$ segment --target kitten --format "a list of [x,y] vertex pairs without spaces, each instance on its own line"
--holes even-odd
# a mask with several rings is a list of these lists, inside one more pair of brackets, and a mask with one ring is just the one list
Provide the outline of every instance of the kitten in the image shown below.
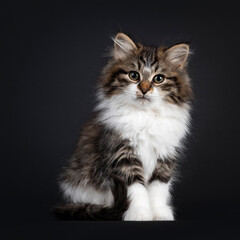
[[152,47],[135,44],[126,34],[118,33],[114,39],[114,46],[110,60],[103,72],[98,84],[97,96],[98,102],[91,120],[86,123],[82,130],[74,153],[60,177],[60,186],[65,198],[69,203],[65,205],[56,207],[54,211],[57,217],[64,219],[94,220],[174,220],[174,216],[170,201],[169,189],[175,172],[177,160],[177,153],[182,144],[182,139],[187,135],[190,116],[189,112],[192,95],[189,77],[187,73],[187,61],[189,53],[189,46],[183,43],[168,47]]

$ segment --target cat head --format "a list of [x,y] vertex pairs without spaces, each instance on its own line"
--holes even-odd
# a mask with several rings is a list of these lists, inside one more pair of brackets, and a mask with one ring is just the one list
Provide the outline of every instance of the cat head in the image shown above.
[[136,43],[126,35],[122,33],[118,33],[113,39],[114,43],[110,61],[104,69],[99,83],[99,87],[102,97],[110,99],[116,97],[122,101],[122,103],[127,103],[138,106],[149,106],[152,104],[159,104],[162,102],[166,102],[171,104],[180,105],[184,103],[188,103],[191,100],[192,94],[189,78],[187,72],[187,64],[189,53],[189,45],[185,44],[186,43],[177,44],[171,47],[161,47],[144,46],[140,43]]

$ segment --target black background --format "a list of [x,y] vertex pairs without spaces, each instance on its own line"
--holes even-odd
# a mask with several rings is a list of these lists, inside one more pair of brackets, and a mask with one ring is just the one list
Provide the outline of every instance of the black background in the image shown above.
[[[2,120],[3,151],[1,158],[1,219],[14,220],[18,222],[40,220],[55,221],[49,213],[51,207],[61,200],[56,179],[65,160],[69,158],[73,150],[82,124],[86,121],[94,106],[94,93],[95,83],[103,66],[107,61],[107,49],[112,46],[111,38],[119,31],[129,34],[134,40],[151,45],[170,45],[183,41],[189,41],[194,54],[190,58],[189,69],[195,95],[192,116],[192,134],[188,139],[186,153],[181,159],[181,177],[179,182],[175,184],[173,195],[178,220],[207,221],[238,220],[240,212],[239,170],[240,166],[239,151],[240,116],[239,111],[239,22],[240,18],[236,6],[230,2],[226,3],[169,1],[75,1],[56,2],[34,1],[12,1],[1,8],[2,24],[1,37],[4,42],[1,47]],[[167,232],[172,225],[161,223],[146,223],[144,228],[163,229]],[[90,229],[91,225],[78,224],[79,229]],[[92,227],[108,230],[108,225],[98,225]],[[125,226],[138,228],[136,224]],[[111,228],[118,229],[112,222]],[[175,222],[179,230],[182,226]]]

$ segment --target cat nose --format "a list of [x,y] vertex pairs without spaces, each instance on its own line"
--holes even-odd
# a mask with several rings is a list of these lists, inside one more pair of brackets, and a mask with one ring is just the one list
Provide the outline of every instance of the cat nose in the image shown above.
[[143,80],[138,84],[138,88],[142,93],[144,95],[149,91],[151,87],[151,83],[147,80]]

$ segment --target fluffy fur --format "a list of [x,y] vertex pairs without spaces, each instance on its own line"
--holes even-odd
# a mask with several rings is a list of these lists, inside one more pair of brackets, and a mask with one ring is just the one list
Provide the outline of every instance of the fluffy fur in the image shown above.
[[187,61],[190,47],[186,44],[178,44],[171,47],[147,47],[140,44],[136,44],[125,34],[119,32],[114,39],[114,46],[110,60],[103,72],[98,84],[97,96],[98,102],[92,117],[83,128],[75,151],[60,177],[61,190],[69,204],[57,207],[54,211],[58,217],[64,216],[68,219],[147,220],[173,220],[174,216],[170,204],[170,195],[169,191],[170,183],[174,176],[178,155],[178,151],[182,146],[182,141],[188,132],[190,117],[189,111],[192,94],[189,77],[187,73]]

